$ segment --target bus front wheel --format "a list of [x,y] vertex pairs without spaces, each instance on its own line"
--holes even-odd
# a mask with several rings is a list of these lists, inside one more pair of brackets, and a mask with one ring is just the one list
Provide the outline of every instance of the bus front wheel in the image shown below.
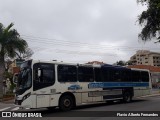
[[130,92],[124,92],[123,97],[123,102],[127,103],[132,101],[132,94],[131,96]]
[[60,110],[65,111],[69,111],[73,106],[73,101],[72,97],[68,95],[65,95],[60,98],[59,106]]

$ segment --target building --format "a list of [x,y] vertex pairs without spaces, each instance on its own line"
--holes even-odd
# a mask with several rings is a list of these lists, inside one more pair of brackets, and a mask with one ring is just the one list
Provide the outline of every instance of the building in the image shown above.
[[129,62],[133,64],[131,65],[147,65],[156,66],[160,66],[160,53],[156,52],[152,52],[147,50],[138,50],[135,55],[134,55],[130,58]]
[[9,68],[9,72],[11,72],[13,74],[18,73],[20,70],[20,65],[25,61],[22,59],[16,59],[11,63],[13,64],[10,64]]
[[152,86],[155,87],[160,87],[160,67],[148,65],[131,65],[126,67],[131,68],[145,69],[149,70],[151,74]]

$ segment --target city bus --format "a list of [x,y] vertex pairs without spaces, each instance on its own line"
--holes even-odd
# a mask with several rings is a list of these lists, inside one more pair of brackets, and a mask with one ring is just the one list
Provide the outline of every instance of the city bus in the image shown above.
[[45,108],[52,109],[58,107],[63,111],[67,111],[77,106],[97,103],[109,101],[119,100],[125,102],[130,102],[133,97],[138,97],[150,94],[151,90],[151,83],[150,74],[148,70],[134,69],[130,69],[125,67],[108,65],[108,64],[97,65],[91,64],[77,64],[60,62],[54,61],[49,61],[29,60],[22,63],[20,72],[18,73],[17,84],[15,99],[15,104],[25,108]]

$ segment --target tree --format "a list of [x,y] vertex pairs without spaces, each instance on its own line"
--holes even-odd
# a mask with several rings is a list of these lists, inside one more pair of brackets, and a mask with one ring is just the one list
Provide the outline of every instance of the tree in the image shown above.
[[126,64],[126,62],[122,60],[119,60],[121,61],[116,61],[118,62],[114,63],[114,65],[125,66]]
[[24,50],[27,50],[23,53],[19,53],[21,52],[16,53],[18,58],[21,59],[28,59],[35,53],[32,51],[33,50],[28,47]]
[[25,53],[26,49],[28,46],[27,42],[21,38],[18,32],[16,31],[18,30],[12,29],[12,28],[14,24],[12,23],[10,24],[6,27],[2,26],[4,25],[0,23],[0,43],[1,47],[0,52],[0,99],[2,96],[2,83],[4,79],[5,65],[5,58],[7,57],[14,58],[16,56],[17,52],[21,53]]
[[144,41],[151,40],[151,38],[157,38],[158,42],[160,42],[160,0],[137,0],[139,4],[140,2],[143,5],[147,5],[147,10],[142,12],[141,15],[140,14],[138,18],[139,24],[144,26],[140,34],[139,35],[140,38]]
[[126,65],[133,65],[133,64],[130,60],[126,62]]

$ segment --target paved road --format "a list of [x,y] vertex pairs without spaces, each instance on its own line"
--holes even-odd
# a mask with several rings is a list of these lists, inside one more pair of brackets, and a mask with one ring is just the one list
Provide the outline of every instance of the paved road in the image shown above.
[[[2,106],[4,107],[3,109],[0,103],[0,111],[9,111],[28,112],[41,112],[44,118],[39,118],[39,120],[41,120],[45,119],[46,116],[47,118],[47,120],[52,120],[53,118],[51,117],[58,117],[55,119],[62,119],[66,120],[66,116],[69,120],[75,119],[76,116],[76,120],[80,119],[87,120],[91,120],[89,119],[96,120],[94,119],[99,120],[105,119],[106,120],[105,116],[115,116],[115,112],[117,115],[117,111],[119,113],[125,113],[126,111],[130,111],[134,112],[141,111],[137,113],[147,111],[147,113],[150,111],[159,111],[160,114],[160,96],[154,96],[152,97],[148,97],[135,99],[132,103],[125,103],[127,104],[117,102],[112,104],[108,104],[106,103],[102,104],[90,105],[77,107],[77,108],[71,111],[67,112],[62,112],[58,110],[60,109],[56,109],[53,111],[49,111],[46,109],[24,109],[22,110],[12,104],[5,104],[9,106]],[[142,117],[140,118],[145,120],[148,119],[153,119],[153,116],[152,118],[148,117]],[[127,120],[130,119],[135,119],[135,117],[131,117],[131,118],[126,117],[125,118]],[[114,117],[114,119],[122,119],[123,117]],[[160,118],[156,117],[154,119],[158,119]],[[108,120],[111,117],[107,117]],[[111,111],[116,111],[114,112],[109,112]],[[62,118],[59,117],[61,116]],[[69,117],[71,118],[68,118]]]

